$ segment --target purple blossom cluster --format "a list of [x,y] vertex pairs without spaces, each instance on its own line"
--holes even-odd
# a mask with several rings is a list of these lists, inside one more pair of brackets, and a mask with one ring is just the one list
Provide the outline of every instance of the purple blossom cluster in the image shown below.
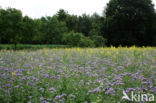
[[[142,91],[146,93],[151,93],[156,94],[156,60],[154,54],[156,54],[156,51],[152,49],[151,50],[141,49],[131,50],[125,49],[117,49],[115,50],[99,48],[97,49],[78,49],[60,49],[29,51],[15,51],[17,52],[9,51],[0,51],[0,59],[3,61],[0,61],[0,103],[13,103],[18,102],[23,103],[27,102],[28,103],[84,103],[97,102],[102,103],[104,102],[111,103],[113,98],[116,103],[121,100],[122,92],[124,89],[127,94],[133,91]],[[137,53],[139,55],[134,55]],[[110,52],[108,56],[108,52]]]

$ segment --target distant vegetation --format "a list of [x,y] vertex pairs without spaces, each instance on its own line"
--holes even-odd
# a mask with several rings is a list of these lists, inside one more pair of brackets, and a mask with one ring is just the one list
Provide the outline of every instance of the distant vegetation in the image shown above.
[[23,44],[52,44],[67,45],[83,47],[100,47],[113,45],[114,46],[120,46],[118,45],[127,46],[135,45],[140,46],[156,46],[156,13],[154,7],[151,0],[110,0],[105,9],[102,16],[101,16],[96,13],[90,16],[91,15],[84,14],[80,16],[67,14],[69,13],[62,9],[58,11],[55,15],[52,16],[42,17],[38,19],[33,19],[27,16],[23,16],[21,11],[14,8],[0,9],[0,44],[14,44],[15,48],[18,43]]
[[[18,50],[29,50],[27,49],[32,50],[42,49],[49,48],[49,49],[56,48],[69,48],[72,46],[66,45],[57,45],[47,44],[49,45],[45,44],[47,45],[43,44],[42,45],[36,44],[18,44],[16,48]],[[14,49],[14,45],[12,44],[0,44],[0,50],[13,50]]]

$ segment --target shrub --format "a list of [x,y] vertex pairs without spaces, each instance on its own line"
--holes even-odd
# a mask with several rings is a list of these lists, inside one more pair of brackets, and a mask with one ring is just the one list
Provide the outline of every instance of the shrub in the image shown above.
[[93,47],[94,46],[94,42],[89,38],[84,36],[82,33],[77,33],[71,32],[69,33],[64,35],[64,39],[63,39],[65,44],[70,45],[76,47],[76,46],[79,47]]
[[106,43],[107,41],[104,37],[100,36],[91,36],[90,38],[94,43],[96,47],[102,47],[106,46]]
[[84,37],[80,39],[79,46],[82,47],[94,47],[95,46],[93,41],[89,38],[88,37]]

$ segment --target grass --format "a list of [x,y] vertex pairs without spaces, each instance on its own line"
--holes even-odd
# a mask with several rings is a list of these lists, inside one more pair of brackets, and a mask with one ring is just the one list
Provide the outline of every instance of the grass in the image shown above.
[[[55,48],[67,48],[70,46],[66,45],[55,45],[49,44],[45,45],[44,43],[44,45],[34,44],[18,44],[17,46],[17,50],[21,50],[25,49],[30,50],[34,50],[48,48],[50,49]],[[8,50],[13,50],[14,49],[14,45],[12,44],[0,44],[0,50],[5,50],[3,49]]]
[[[130,97],[131,91],[138,92],[149,93],[156,96],[156,49],[151,47],[141,48],[132,47],[130,48],[116,48],[113,47],[109,48],[73,48],[45,49],[33,51],[28,51],[22,50],[18,51],[4,50],[0,51],[0,103],[51,103],[132,103],[127,100],[122,100],[122,93],[124,89]],[[155,103],[156,101],[150,102]]]

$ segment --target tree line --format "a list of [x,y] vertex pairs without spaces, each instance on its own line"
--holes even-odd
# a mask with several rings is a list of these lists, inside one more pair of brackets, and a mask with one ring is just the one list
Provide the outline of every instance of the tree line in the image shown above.
[[28,16],[23,16],[21,11],[17,9],[13,8],[8,8],[6,9],[0,8],[0,44],[7,44],[14,43],[16,48],[17,43],[28,44],[59,44],[75,46],[86,47],[94,47],[111,46],[109,45],[118,46],[120,45],[125,46],[129,46],[133,45],[142,46],[156,46],[156,13],[154,7],[151,0],[110,0],[103,12],[102,16],[95,13],[92,15],[83,14],[80,16],[69,14],[66,10],[60,9],[55,15],[51,16],[42,17],[37,19],[34,19]]

